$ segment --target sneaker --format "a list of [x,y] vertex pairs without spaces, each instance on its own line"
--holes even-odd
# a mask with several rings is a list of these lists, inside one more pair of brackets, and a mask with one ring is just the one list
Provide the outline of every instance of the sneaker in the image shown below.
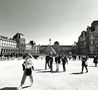
[[88,73],[88,70],[85,72]]
[[19,86],[17,89],[17,90],[21,90],[22,88],[22,86]]
[[83,72],[80,73],[83,74]]

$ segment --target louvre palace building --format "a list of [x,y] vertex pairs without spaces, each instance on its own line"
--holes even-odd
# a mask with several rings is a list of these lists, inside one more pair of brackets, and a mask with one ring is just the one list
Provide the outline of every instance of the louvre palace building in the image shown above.
[[98,20],[94,21],[91,23],[91,26],[88,26],[86,30],[81,32],[81,34],[78,39],[77,46],[78,55],[79,54],[90,54],[88,55],[98,54]]

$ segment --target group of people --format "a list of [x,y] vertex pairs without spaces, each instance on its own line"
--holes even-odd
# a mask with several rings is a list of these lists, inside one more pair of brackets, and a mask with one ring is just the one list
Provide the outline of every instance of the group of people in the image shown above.
[[[53,72],[53,60],[55,60],[56,68],[57,73],[59,70],[59,64],[62,62],[63,71],[65,72],[66,71],[66,67],[65,66],[67,62],[68,64],[68,60],[66,56],[67,55],[63,55],[61,56],[57,54],[56,53],[55,58],[51,53],[50,55],[46,55],[45,60],[45,71],[47,69],[47,65],[51,72],[52,70]],[[22,65],[24,73],[23,74],[23,75],[20,86],[19,85],[18,90],[21,90],[27,76],[29,76],[31,84],[30,86],[32,86],[33,82],[32,70],[34,70],[34,66],[32,61],[33,57],[30,53],[28,55],[24,57],[25,60]],[[88,67],[87,69],[88,65],[88,62],[87,64],[88,57],[85,55],[81,55],[80,60],[81,58],[82,64],[81,75],[83,72],[85,67],[86,70],[86,74],[88,71]],[[95,55],[93,63],[94,61],[95,65],[96,67],[98,62],[98,57],[96,56]]]
[[[54,58],[56,65],[56,71],[59,71],[59,66],[62,61],[63,72],[64,71],[65,72],[66,71],[66,67],[65,66],[67,62],[68,64],[68,60],[66,56],[67,55],[63,55],[61,56],[57,54],[56,55]],[[50,70],[51,71],[53,71],[53,56],[51,55],[47,55],[45,59],[45,69],[47,69],[47,65]],[[81,66],[82,65],[81,73],[83,73],[85,67],[86,71],[87,74],[88,70],[88,67],[87,69],[88,65],[88,64],[87,60],[89,58],[85,55],[81,55],[81,57],[80,57],[82,62]]]
[[63,55],[61,56],[57,54],[56,53],[55,57],[52,56],[54,55],[46,55],[45,60],[45,71],[47,69],[47,65],[51,72],[52,70],[53,72],[53,58],[55,59],[56,67],[56,71],[59,71],[59,65],[62,61],[63,70],[65,73],[66,69],[65,64],[69,62],[68,61],[66,57],[66,55]]

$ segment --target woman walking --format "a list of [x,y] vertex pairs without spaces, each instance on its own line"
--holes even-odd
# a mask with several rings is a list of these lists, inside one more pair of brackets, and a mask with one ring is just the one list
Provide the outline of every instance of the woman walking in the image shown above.
[[87,65],[88,67],[87,61],[87,57],[88,56],[84,55],[81,57],[82,65],[82,71],[81,72],[82,74],[85,66],[86,72],[87,74],[88,70]]
[[30,78],[31,85],[30,86],[33,84],[33,79],[32,72],[32,68],[34,71],[34,67],[32,62],[32,58],[31,54],[30,54],[26,56],[25,59],[24,63],[22,64],[24,73],[23,74],[22,81],[21,79],[21,84],[18,89],[19,90],[21,90],[23,85],[25,81],[27,76],[31,77]]

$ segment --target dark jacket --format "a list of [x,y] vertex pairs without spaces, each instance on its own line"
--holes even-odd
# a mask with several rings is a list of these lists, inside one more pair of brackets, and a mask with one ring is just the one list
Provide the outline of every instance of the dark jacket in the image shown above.
[[82,66],[86,66],[87,64],[87,57],[82,57]]
[[93,63],[98,63],[98,57],[94,57]]
[[56,63],[60,63],[60,56],[56,57],[55,56],[55,61]]
[[48,63],[50,58],[50,56],[46,56],[45,61],[46,59],[46,63]]
[[62,63],[68,63],[68,61],[66,57],[67,56],[63,57],[62,57],[61,61],[62,59]]

